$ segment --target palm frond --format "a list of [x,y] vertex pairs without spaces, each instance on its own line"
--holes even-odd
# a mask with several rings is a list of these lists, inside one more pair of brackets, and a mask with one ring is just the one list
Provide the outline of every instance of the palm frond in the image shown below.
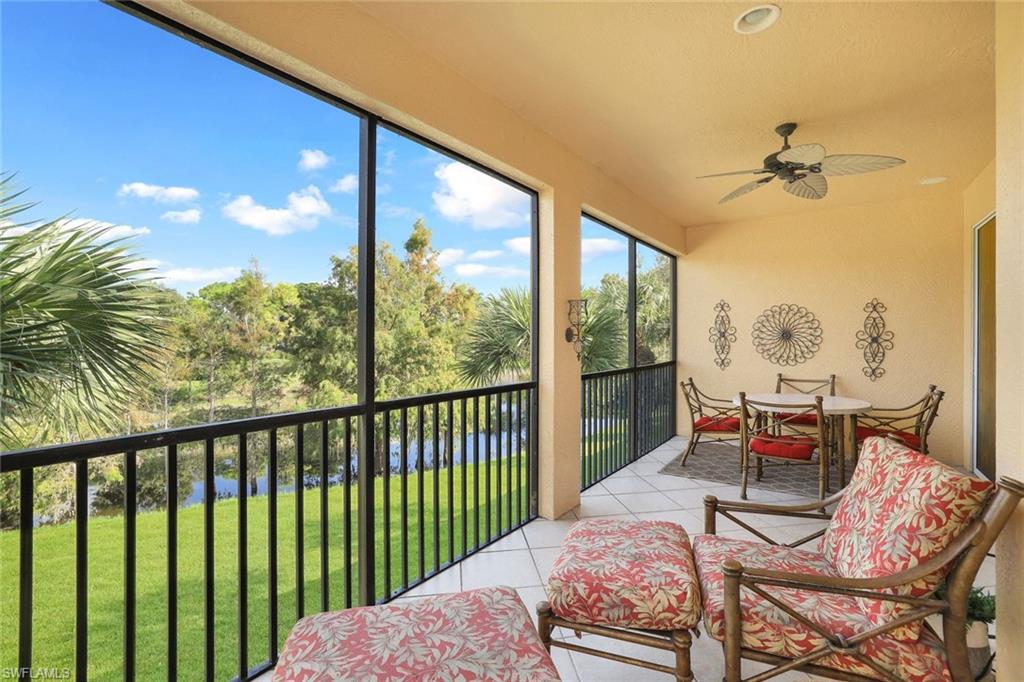
[[13,219],[34,205],[11,203],[20,193],[9,193],[10,175],[0,176],[0,327],[0,396],[2,412],[0,439],[6,448],[25,444],[19,433],[48,433],[55,429],[74,434],[79,424],[108,425],[135,391],[142,390],[149,370],[161,348],[163,323],[154,288],[145,269],[123,240],[106,239],[103,227],[71,226],[64,218],[46,222],[18,223]]

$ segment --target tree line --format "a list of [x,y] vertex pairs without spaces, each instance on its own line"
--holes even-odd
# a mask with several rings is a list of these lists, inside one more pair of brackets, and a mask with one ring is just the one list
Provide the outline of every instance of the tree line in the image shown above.
[[[107,239],[102,229],[68,225],[66,221],[18,223],[18,217],[33,205],[19,202],[20,194],[10,191],[10,176],[0,177],[0,289],[4,293],[0,333],[0,445],[5,450],[286,411],[355,404],[357,379],[358,255],[354,247],[344,254],[330,256],[330,276],[323,282],[271,283],[255,259],[233,280],[212,283],[187,296],[163,286],[124,240]],[[530,373],[532,310],[530,289],[522,286],[485,295],[466,284],[445,280],[429,227],[418,218],[400,250],[379,242],[376,256],[375,361],[378,400],[526,379]],[[584,328],[583,372],[625,366],[628,328],[624,313],[628,288],[625,276],[607,273],[599,285],[583,291],[590,304]],[[644,364],[669,357],[670,262],[665,257],[637,273],[637,360]],[[36,504],[46,518],[58,521],[73,515],[71,467],[50,466],[38,470]],[[89,469],[100,499],[117,499],[123,464],[98,462]],[[16,476],[0,476],[0,525],[8,526],[16,507]]]

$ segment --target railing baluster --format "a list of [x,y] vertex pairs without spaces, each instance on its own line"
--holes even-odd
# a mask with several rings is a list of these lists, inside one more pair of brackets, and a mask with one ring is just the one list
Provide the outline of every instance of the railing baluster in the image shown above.
[[502,408],[503,394],[499,392],[495,394],[495,408],[494,412],[495,422],[494,428],[495,434],[495,474],[496,494],[495,498],[496,506],[496,535],[500,536],[504,528],[503,519],[503,506],[504,502],[502,488],[502,434],[503,412]]
[[30,670],[32,665],[33,615],[33,514],[34,470],[30,467],[25,467],[20,474],[19,509],[19,640],[18,667],[20,671]]
[[523,482],[522,478],[523,474],[522,469],[523,460],[522,455],[522,391],[517,389],[516,394],[516,494],[517,524],[523,523]]
[[321,611],[330,611],[329,586],[329,519],[328,515],[329,495],[328,467],[329,453],[329,441],[328,420],[322,420],[320,425],[321,429],[320,456],[320,586],[321,595],[320,603]]
[[238,439],[238,517],[237,521],[238,531],[237,551],[238,569],[238,650],[239,680],[246,680],[248,676],[248,534],[247,526],[248,484],[248,435],[242,432]]
[[387,600],[391,597],[392,589],[391,560],[391,504],[390,500],[391,448],[391,410],[382,410],[383,430],[382,439],[384,456],[383,469],[382,503],[383,509],[383,561],[384,583],[384,595]]
[[269,660],[276,664],[278,653],[278,554],[277,546],[278,540],[277,525],[278,517],[277,513],[278,455],[277,429],[269,429],[268,456],[268,640]]
[[301,619],[305,614],[304,593],[304,511],[303,507],[304,487],[304,424],[299,423],[296,427],[295,448],[295,592],[296,620]]
[[453,467],[454,433],[455,419],[453,403],[450,399],[447,404],[447,414],[446,445],[445,449],[447,469],[448,535],[448,563],[454,562],[455,554],[455,522],[454,513],[455,509],[454,496],[454,471]]
[[[76,679],[86,680],[88,676],[88,526],[89,504],[88,477],[88,459],[79,459],[75,463],[76,588],[76,652],[75,656],[76,666]],[[168,545],[168,556],[173,556],[174,546],[169,538]],[[169,571],[169,585],[173,587],[177,583],[173,578],[174,574]],[[171,515],[169,509],[168,518],[169,528],[171,523]],[[167,664],[171,667],[173,663],[170,657]],[[173,635],[169,630],[169,643]]]
[[408,459],[409,455],[408,432],[408,409],[403,407],[400,412],[400,484],[401,538],[402,588],[408,587],[410,581],[409,572],[409,546],[408,509],[409,505],[408,486]]
[[505,394],[506,415],[505,419],[506,425],[506,496],[507,522],[510,529],[515,525],[512,512],[513,506],[513,491],[512,484],[513,480],[512,469],[513,460],[512,441],[513,418],[512,407],[512,393],[510,392]]
[[344,417],[344,446],[343,497],[343,550],[345,561],[344,573],[345,585],[345,608],[351,608],[353,603],[352,548],[351,482],[352,460],[352,421],[350,417]]
[[468,550],[468,521],[467,498],[468,472],[469,464],[467,458],[467,402],[464,397],[460,402],[460,435],[461,489],[461,525],[462,547],[460,555],[465,556]]
[[480,443],[479,398],[474,395],[473,402],[473,446],[474,478],[474,550],[480,546],[480,478],[479,447]]
[[485,538],[485,542],[489,542],[492,536],[491,531],[492,520],[491,515],[491,500],[492,496],[491,485],[491,449],[492,427],[491,394],[485,395],[485,461],[485,508],[486,512],[485,525],[486,533]]
[[432,459],[433,481],[432,489],[433,511],[433,572],[439,571],[441,563],[441,540],[440,527],[441,523],[440,510],[440,448],[439,415],[439,402],[434,402],[432,406]]
[[123,664],[124,679],[133,682],[135,678],[136,654],[136,553],[137,469],[136,451],[128,451],[125,455],[124,504],[124,642]]
[[422,404],[417,408],[417,484],[418,540],[419,562],[419,579],[423,580],[426,576],[425,565],[425,536],[424,481],[425,468],[424,455],[424,408]]
[[212,682],[215,675],[215,617],[214,584],[215,579],[214,552],[214,506],[216,497],[214,463],[214,440],[208,437],[205,441],[204,456],[204,584],[205,590],[204,611],[205,638],[204,643],[205,679]]

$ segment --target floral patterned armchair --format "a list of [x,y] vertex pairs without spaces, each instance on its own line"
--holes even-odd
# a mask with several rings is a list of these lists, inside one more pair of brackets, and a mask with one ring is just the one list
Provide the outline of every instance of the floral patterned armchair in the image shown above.
[[[741,658],[776,664],[774,668],[750,679],[761,680],[792,669],[844,680],[893,680],[965,682],[972,679],[968,662],[965,618],[967,598],[980,564],[1023,495],[1024,484],[1004,477],[997,486],[959,472],[890,439],[868,438],[850,484],[841,492],[821,502],[789,506],[721,501],[712,496],[705,497],[705,535],[694,537],[693,546],[701,588],[705,630],[723,643],[727,682],[742,680]],[[779,545],[742,519],[742,514],[769,514],[829,520],[826,528],[788,545]],[[715,536],[717,516],[729,518],[771,544]],[[942,639],[924,619],[934,614],[942,617]],[[821,538],[816,550],[800,547]],[[940,597],[935,591],[944,581],[946,588]]]

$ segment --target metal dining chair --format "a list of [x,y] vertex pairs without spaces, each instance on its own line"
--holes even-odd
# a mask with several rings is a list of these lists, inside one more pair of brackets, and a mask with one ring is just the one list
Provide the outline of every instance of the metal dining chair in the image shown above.
[[[749,400],[742,391],[739,395],[740,401],[741,477],[741,499],[747,500],[749,471],[753,466],[758,482],[762,479],[765,465],[818,465],[818,485],[819,499],[824,499],[829,486],[829,423],[823,414],[823,396],[809,396],[806,404],[797,405]],[[813,419],[814,427],[808,427]]]

